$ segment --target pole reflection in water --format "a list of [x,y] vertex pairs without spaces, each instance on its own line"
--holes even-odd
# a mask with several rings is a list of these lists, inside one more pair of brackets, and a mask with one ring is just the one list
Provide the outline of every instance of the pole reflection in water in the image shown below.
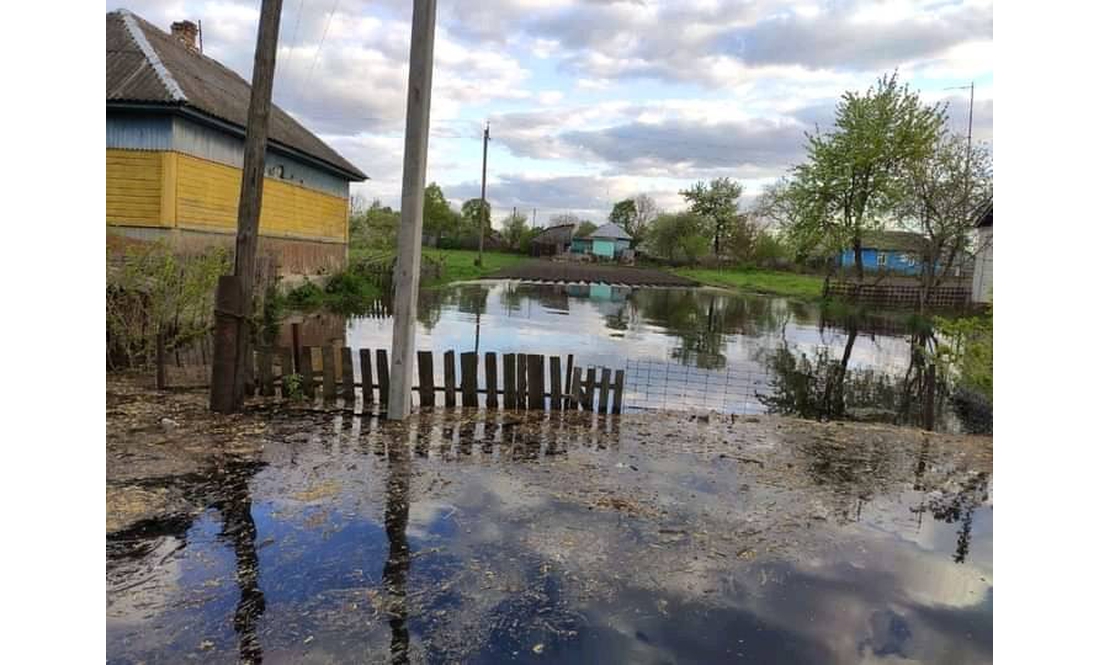
[[389,552],[383,571],[383,583],[388,597],[387,606],[390,616],[391,642],[390,647],[391,659],[394,664],[405,664],[409,662],[409,635],[407,623],[408,611],[406,600],[410,555],[406,532],[409,513],[410,451],[403,442],[394,442],[389,448],[388,460],[389,464],[385,512],[385,527],[389,544]]
[[222,516],[222,537],[231,543],[236,559],[236,576],[240,597],[234,615],[233,625],[238,637],[239,663],[257,665],[262,662],[262,651],[256,631],[257,622],[266,609],[265,598],[259,584],[259,563],[256,545],[257,530],[252,514],[252,501],[248,483],[255,470],[255,465],[230,465],[226,476],[222,482],[224,499],[215,504]]

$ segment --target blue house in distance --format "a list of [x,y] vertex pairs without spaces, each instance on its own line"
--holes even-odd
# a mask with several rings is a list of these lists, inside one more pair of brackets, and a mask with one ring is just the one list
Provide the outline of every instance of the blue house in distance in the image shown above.
[[[877,231],[866,233],[863,238],[861,251],[863,267],[866,272],[886,272],[905,275],[920,275],[922,258],[925,251],[926,239],[921,234],[902,231]],[[838,258],[841,269],[855,268],[855,252],[850,248],[842,251]]]

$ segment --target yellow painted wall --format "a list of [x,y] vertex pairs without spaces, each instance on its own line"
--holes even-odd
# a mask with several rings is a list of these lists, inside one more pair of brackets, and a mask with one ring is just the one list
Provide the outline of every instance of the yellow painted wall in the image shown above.
[[[240,169],[180,153],[107,149],[107,222],[114,225],[167,227],[232,232],[236,229],[241,176]],[[331,242],[347,242],[348,222],[348,199],[265,177],[260,233],[267,236],[325,240]]]
[[162,153],[148,151],[116,150],[108,149],[106,156],[106,218],[108,224],[135,226],[164,226],[161,215],[162,193]]
[[[260,224],[260,234],[270,236],[321,239],[346,243],[348,222],[348,204],[346,199],[271,178],[265,178]],[[241,170],[187,155],[179,154],[177,169],[177,220],[180,228],[222,229],[230,231],[236,228],[241,176]]]

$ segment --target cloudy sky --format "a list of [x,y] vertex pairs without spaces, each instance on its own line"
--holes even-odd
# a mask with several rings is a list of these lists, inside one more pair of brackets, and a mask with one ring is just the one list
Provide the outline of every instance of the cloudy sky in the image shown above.
[[[428,178],[438,182],[454,205],[480,194],[481,128],[491,122],[488,195],[497,221],[514,206],[543,222],[564,211],[602,221],[615,200],[645,192],[670,211],[684,206],[677,192],[695,180],[726,176],[742,181],[749,197],[803,158],[804,131],[827,125],[841,92],[868,88],[880,74],[894,70],[927,100],[948,100],[952,128],[965,133],[969,91],[954,89],[975,82],[974,128],[976,138],[993,143],[993,9],[991,0],[851,1],[717,0],[439,0]],[[399,199],[411,10],[411,0],[284,0],[274,95],[278,103],[372,177],[352,192],[396,206]],[[166,30],[174,19],[202,20],[205,52],[249,78],[260,0],[126,0],[127,4],[107,3],[108,10],[124,6]]]

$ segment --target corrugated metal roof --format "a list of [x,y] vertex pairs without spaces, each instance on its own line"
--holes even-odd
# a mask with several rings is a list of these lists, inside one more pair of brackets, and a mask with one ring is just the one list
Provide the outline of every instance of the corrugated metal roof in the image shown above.
[[531,240],[539,244],[550,244],[566,242],[572,238],[574,230],[574,224],[565,224],[545,228]]
[[628,239],[632,238],[626,231],[616,224],[608,222],[594,230],[588,237],[593,238]]
[[[246,125],[251,86],[236,73],[214,60],[188,48],[179,41],[128,10],[107,13],[106,30],[106,59],[107,63],[106,98],[108,102],[133,102],[188,107],[243,129]],[[353,180],[365,180],[365,174],[273,103],[269,129],[269,141],[304,153],[337,169]],[[158,74],[158,64],[144,50],[145,45],[129,33],[134,26],[140,32],[163,68]]]
[[873,249],[887,251],[899,251],[919,254],[925,250],[927,242],[925,237],[917,233],[902,231],[869,231],[864,234],[861,243],[862,249]]

